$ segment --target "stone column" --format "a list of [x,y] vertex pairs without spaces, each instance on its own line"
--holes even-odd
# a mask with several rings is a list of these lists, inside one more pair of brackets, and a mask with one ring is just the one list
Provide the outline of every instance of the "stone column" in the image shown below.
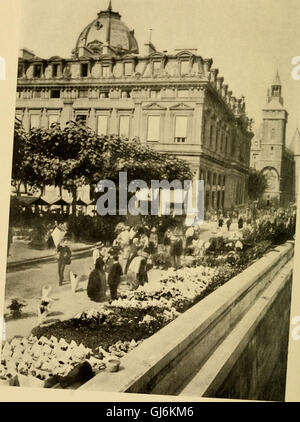
[[95,131],[96,131],[97,127],[96,128],[97,124],[96,119],[95,108],[92,107],[90,110],[89,117],[88,126]]
[[28,107],[26,107],[24,111],[23,124],[24,128],[28,133],[30,129],[30,118],[28,110]]
[[63,103],[64,104],[61,115],[61,127],[63,128],[66,124],[68,121],[73,119],[73,109],[72,104],[73,106],[73,101],[71,100],[64,100]]
[[48,122],[47,109],[45,108],[42,109],[41,122],[41,126],[42,128],[46,128],[47,130],[48,126]]
[[141,138],[141,107],[142,101],[136,101],[134,105],[135,107],[134,113],[132,121],[132,136],[130,137],[137,137]]
[[118,134],[118,119],[117,110],[114,108],[113,108],[111,113],[110,128],[110,133],[113,134]]

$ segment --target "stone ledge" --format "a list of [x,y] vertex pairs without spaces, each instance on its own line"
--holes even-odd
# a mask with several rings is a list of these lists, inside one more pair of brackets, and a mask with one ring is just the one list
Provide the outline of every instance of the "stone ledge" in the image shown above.
[[241,355],[241,354],[253,336],[256,329],[259,324],[263,319],[281,291],[291,279],[293,270],[292,262],[290,261],[283,268],[277,276],[256,301],[250,309],[229,334],[223,342],[215,351],[195,376],[181,392],[180,395],[185,396],[200,396],[213,397]]

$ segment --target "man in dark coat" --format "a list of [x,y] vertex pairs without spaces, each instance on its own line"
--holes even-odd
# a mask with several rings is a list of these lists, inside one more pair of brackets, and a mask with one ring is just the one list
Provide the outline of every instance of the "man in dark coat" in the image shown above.
[[108,282],[110,290],[111,299],[113,300],[117,299],[117,290],[121,280],[121,275],[123,274],[121,265],[120,264],[118,260],[118,256],[115,255],[113,258],[114,262],[110,268],[108,275]]
[[57,249],[58,259],[58,267],[59,281],[59,285],[61,286],[64,280],[64,270],[66,265],[70,265],[71,263],[71,251],[69,247],[67,245],[65,240],[64,240],[58,245]]

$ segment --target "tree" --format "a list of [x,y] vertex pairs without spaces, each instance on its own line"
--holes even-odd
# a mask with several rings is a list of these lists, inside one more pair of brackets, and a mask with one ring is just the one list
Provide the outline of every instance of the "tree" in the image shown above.
[[100,180],[109,179],[118,184],[119,172],[126,171],[128,182],[135,179],[140,179],[148,183],[154,179],[158,180],[165,179],[170,181],[176,179],[182,181],[193,176],[189,165],[186,161],[181,160],[170,154],[158,152],[144,145],[115,136],[99,136],[91,129],[78,122],[70,121],[63,130],[59,124],[53,124],[49,129],[39,128],[32,129],[26,139],[23,155],[24,166],[23,181],[33,187],[41,189],[46,185],[53,185],[73,193],[73,213],[76,213],[76,193],[78,187],[97,184]]
[[248,196],[250,200],[259,200],[265,191],[267,187],[267,181],[264,175],[260,172],[255,169],[250,168],[249,172],[248,181]]
[[28,135],[23,127],[21,122],[17,118],[15,119],[14,136],[13,152],[12,163],[12,172],[11,176],[12,182],[12,186],[14,186],[18,197],[20,194],[20,189],[22,182],[24,182],[26,178],[25,171],[26,166],[24,160],[26,146]]

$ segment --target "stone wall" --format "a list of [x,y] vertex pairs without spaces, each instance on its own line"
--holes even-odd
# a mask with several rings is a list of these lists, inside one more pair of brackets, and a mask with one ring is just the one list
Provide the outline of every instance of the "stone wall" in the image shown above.
[[[122,359],[122,370],[114,375],[104,372],[99,374],[80,389],[87,390],[177,395],[201,397],[214,397],[263,398],[267,380],[271,379],[275,365],[287,349],[286,338],[287,332],[282,336],[277,335],[287,329],[289,306],[289,293],[294,249],[292,241],[278,247],[201,301],[157,333],[143,342],[140,346]],[[284,380],[285,364],[277,372],[277,379]],[[282,387],[275,390],[274,397],[282,397]]]

